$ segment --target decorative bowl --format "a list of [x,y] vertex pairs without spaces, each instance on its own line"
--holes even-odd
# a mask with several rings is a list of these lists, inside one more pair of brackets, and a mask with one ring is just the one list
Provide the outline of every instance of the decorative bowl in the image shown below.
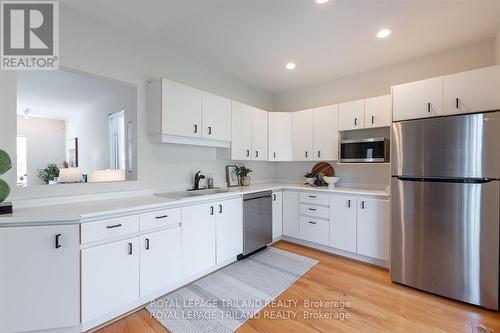
[[335,187],[335,184],[341,179],[338,177],[332,177],[324,176],[323,179],[328,185],[330,187]]

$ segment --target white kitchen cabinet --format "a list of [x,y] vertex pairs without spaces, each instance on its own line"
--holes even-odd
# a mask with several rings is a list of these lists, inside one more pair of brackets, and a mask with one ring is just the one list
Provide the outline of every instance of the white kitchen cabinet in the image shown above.
[[428,79],[394,86],[392,91],[393,101],[393,120],[397,121],[430,117],[439,116],[443,114],[443,77],[435,77],[437,78]]
[[272,201],[273,199],[272,206],[272,236],[273,240],[280,238],[283,234],[283,191],[275,191],[272,195]]
[[208,269],[216,264],[216,235],[215,204],[201,204],[182,208],[182,226],[181,230],[182,236],[182,254],[181,267],[182,277],[189,277]]
[[85,323],[98,318],[130,304],[138,300],[140,296],[139,283],[140,279],[139,252],[139,237],[136,237],[107,244],[81,250],[82,270],[82,322]]
[[268,116],[266,111],[260,110],[254,108],[252,112],[251,133],[252,160],[256,160],[265,161],[268,159],[268,142],[267,138],[268,132],[267,124]]
[[292,113],[286,112],[268,112],[268,149],[269,161],[292,161]]
[[0,228],[0,332],[16,332],[38,330],[46,330],[50,331],[60,328],[80,325],[80,262],[78,225],[67,225],[65,226],[52,226],[30,227]]
[[296,161],[305,161],[314,159],[314,118],[312,110],[303,110],[303,111],[292,112],[292,138],[293,160]]
[[366,256],[383,260],[389,260],[390,229],[389,214],[389,201],[385,200],[366,198],[358,198],[357,203],[357,253]]
[[331,201],[330,206],[331,212],[330,245],[335,248],[351,252],[356,253],[356,238],[357,234],[356,211],[356,197],[335,194],[331,196]]
[[376,97],[365,99],[365,107],[364,128],[370,128],[383,127],[390,126],[392,121],[392,95],[385,95]]
[[319,244],[329,246],[329,240],[330,234],[329,227],[330,229],[330,224],[328,220],[318,219],[313,218],[304,216],[301,216],[299,223],[299,235],[300,239]]
[[443,114],[471,113],[476,112],[496,110],[500,109],[500,95],[499,91],[500,83],[500,65],[444,76],[444,107]]
[[168,229],[142,235],[139,242],[140,252],[140,298],[167,287],[181,279],[181,227],[177,226]]
[[338,160],[338,105],[332,105],[314,109],[313,113],[314,123],[313,128],[314,136],[313,140],[314,144],[314,160],[326,160],[330,161],[334,160]]
[[232,104],[232,122],[231,159],[234,160],[251,160],[252,140],[252,128],[253,108],[247,105],[233,101]]
[[197,138],[201,138],[202,128],[201,130],[202,118],[202,91],[170,80],[162,79],[162,115],[161,119],[162,129],[162,133],[166,134]]
[[295,238],[299,238],[299,193],[296,191],[283,191],[283,235]]
[[217,254],[217,264],[222,263],[235,258],[235,257],[243,252],[243,232],[242,209],[242,202],[240,198],[227,200],[216,203],[215,207],[216,213],[216,232]]
[[364,128],[365,102],[365,100],[358,100],[339,104],[339,131],[358,129]]
[[205,92],[203,92],[202,99],[202,137],[206,139],[225,141],[231,141],[231,102],[229,99]]

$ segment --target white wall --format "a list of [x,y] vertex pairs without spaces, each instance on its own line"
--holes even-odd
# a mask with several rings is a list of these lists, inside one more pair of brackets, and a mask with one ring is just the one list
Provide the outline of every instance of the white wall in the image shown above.
[[[191,185],[193,172],[201,170],[206,174],[211,173],[216,183],[225,182],[225,173],[224,166],[232,161],[216,158],[216,149],[162,144],[150,144],[147,137],[146,120],[146,83],[148,79],[164,77],[264,109],[273,109],[273,96],[229,76],[188,60],[141,39],[137,39],[110,28],[103,23],[90,19],[79,13],[69,10],[61,4],[60,9],[60,57],[62,66],[119,80],[137,86],[138,117],[137,121],[138,151],[138,181],[134,182],[105,184],[72,184],[51,187],[41,186],[13,189],[11,199],[30,198],[129,190],[164,187],[187,187]],[[15,91],[16,82],[14,73],[0,71],[0,147],[15,157],[16,99]],[[272,179],[274,169],[271,163],[254,162],[246,164],[254,170],[253,179]],[[11,172],[4,177],[11,185],[15,184],[15,175]]]
[[500,64],[500,25],[499,27],[496,35],[495,42],[495,48],[496,64]]
[[25,136],[27,141],[27,162],[28,186],[35,185],[40,185],[44,183],[37,177],[38,169],[44,168],[50,163],[54,163],[60,166],[65,159],[65,122],[61,120],[56,120],[32,117],[28,119],[24,119],[24,117],[17,117],[17,134],[21,136]]

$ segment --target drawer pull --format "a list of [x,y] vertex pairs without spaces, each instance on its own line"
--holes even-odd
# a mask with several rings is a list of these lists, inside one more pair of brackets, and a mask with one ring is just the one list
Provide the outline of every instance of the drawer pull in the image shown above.
[[314,195],[309,195],[309,198],[313,198],[313,199],[318,197]]
[[361,204],[361,208],[364,209],[365,209],[365,201],[362,201]]
[[121,224],[114,224],[116,225],[111,225],[106,227],[107,229],[111,229],[120,227],[123,225]]
[[133,254],[133,244],[129,242],[128,245],[128,254],[131,255]]
[[146,250],[150,250],[150,242],[149,238],[146,238],[145,241],[145,248]]
[[316,211],[318,209],[313,208],[309,208],[310,211]]
[[55,237],[55,248],[57,249],[61,247],[60,238],[62,236],[61,234],[57,234]]
[[311,221],[310,221],[307,223],[315,225],[316,223],[317,225],[317,222]]
[[156,219],[161,219],[168,218],[168,215],[164,215],[160,216],[156,216]]
[[347,203],[347,207],[350,208],[351,208],[351,200],[348,200]]

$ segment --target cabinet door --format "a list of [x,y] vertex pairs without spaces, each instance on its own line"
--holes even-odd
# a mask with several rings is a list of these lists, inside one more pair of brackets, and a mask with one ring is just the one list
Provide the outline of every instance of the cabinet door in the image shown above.
[[[56,226],[0,228],[0,332],[20,332],[36,330],[46,330],[79,325],[80,321],[80,262],[78,225]],[[56,247],[56,236],[60,241]]]
[[434,78],[398,85],[393,87],[393,121],[431,117],[442,115],[443,111],[443,77]]
[[269,147],[268,151],[269,161],[292,161],[292,113],[284,112],[268,112],[268,138],[269,142],[268,147]]
[[282,236],[283,232],[283,191],[277,191],[272,193],[273,203],[272,207],[273,213],[272,211],[273,217],[273,230],[272,234],[273,240],[275,240]]
[[477,112],[496,110],[500,109],[500,96],[499,92],[500,82],[500,65],[498,65],[446,76],[444,78],[444,114],[470,113]]
[[182,277],[189,277],[208,269],[216,264],[216,247],[215,204],[202,204],[182,208],[182,256],[181,265]]
[[351,102],[343,103],[339,104],[339,131],[350,130],[364,128],[365,100],[357,100]]
[[85,323],[98,318],[113,311],[129,304],[139,299],[140,266],[139,263],[139,237],[134,238],[85,249],[81,251],[82,265],[82,322]]
[[338,104],[319,108],[313,110],[314,120],[314,160],[338,160]]
[[235,258],[239,254],[243,253],[243,231],[242,208],[242,202],[240,198],[228,200],[217,203],[216,210],[216,232],[217,254],[217,263],[221,263]]
[[159,231],[141,236],[139,244],[140,250],[140,296],[144,297],[154,292],[165,288],[181,279],[181,227],[179,226],[165,230]]
[[383,260],[389,260],[389,246],[390,242],[389,221],[389,200],[371,199],[359,198],[358,201],[357,228],[357,253],[366,256]]
[[206,139],[210,139],[224,141],[231,141],[231,100],[212,94],[203,91],[202,116],[202,122],[203,126],[202,131],[202,137]]
[[337,195],[333,195],[331,198],[330,210],[331,208],[331,226],[330,231],[331,233],[330,238],[331,246],[335,248],[351,252],[356,253],[356,198],[354,197]]
[[267,124],[267,112],[262,110],[254,109],[252,112],[252,131],[251,135],[252,147],[252,160],[259,160],[266,161],[268,156],[267,155],[267,144],[268,146],[267,137],[268,133]]
[[390,126],[392,121],[392,96],[390,95],[381,96],[365,99],[365,112],[364,127],[367,128],[383,127]]
[[314,149],[313,145],[314,135],[314,125],[313,110],[303,110],[303,111],[292,112],[292,137],[293,161],[302,161],[313,160]]
[[291,237],[298,238],[299,236],[299,207],[298,192],[292,191],[283,191],[283,235]]
[[168,80],[164,79],[162,81],[162,133],[166,134],[183,136],[188,137],[201,138],[202,108],[202,91]]
[[251,149],[252,127],[252,110],[254,109],[249,106],[233,101],[232,104],[232,121],[231,119],[232,127],[231,154],[231,160],[247,160],[251,159]]

